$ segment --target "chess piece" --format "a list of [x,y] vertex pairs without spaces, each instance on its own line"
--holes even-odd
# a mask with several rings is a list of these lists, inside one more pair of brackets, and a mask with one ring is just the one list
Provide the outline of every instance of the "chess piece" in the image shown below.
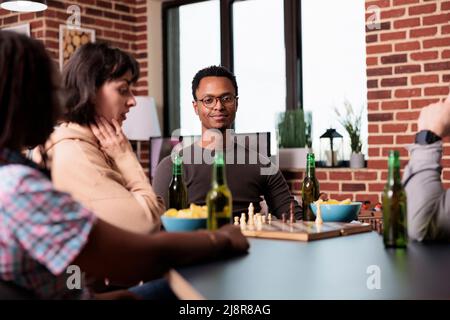
[[320,199],[316,201],[317,212],[315,222],[316,225],[322,225],[323,223],[323,221],[321,215],[321,209],[320,205],[323,201],[324,200]]
[[250,226],[254,226],[255,222],[254,224],[254,208],[253,203],[250,203],[249,207],[248,208],[248,225]]
[[234,225],[239,226],[239,218],[240,217],[236,216],[234,218]]
[[267,220],[268,220],[268,224],[271,224],[272,220],[272,214],[270,213],[268,213]]
[[282,223],[286,223],[286,213],[282,213]]

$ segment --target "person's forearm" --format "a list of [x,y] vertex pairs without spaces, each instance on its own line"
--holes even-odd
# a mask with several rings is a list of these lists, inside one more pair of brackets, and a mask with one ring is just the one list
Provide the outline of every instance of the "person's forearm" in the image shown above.
[[142,280],[147,281],[160,277],[171,268],[184,265],[208,260],[222,254],[228,250],[230,245],[229,239],[219,233],[214,233],[212,239],[210,234],[203,231],[186,233],[167,233],[163,232],[150,236],[144,236],[124,231],[102,221],[98,220],[92,231],[88,242],[80,255],[73,263],[80,266],[83,271],[99,279],[108,278],[114,283],[128,285],[136,283]]
[[415,144],[411,148],[411,157],[408,166],[406,167],[404,177],[405,189],[407,193],[408,219],[408,232],[411,238],[416,239],[420,241],[426,239],[450,238],[450,203],[447,196],[448,191],[443,189],[441,179],[441,169],[440,162],[442,154],[442,142],[438,142],[430,145],[423,146]]

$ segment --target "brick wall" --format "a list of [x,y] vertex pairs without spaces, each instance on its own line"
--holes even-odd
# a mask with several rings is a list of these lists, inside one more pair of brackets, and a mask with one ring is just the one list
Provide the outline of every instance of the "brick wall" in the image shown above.
[[[59,56],[59,24],[65,24],[69,15],[66,11],[69,6],[73,4],[78,5],[81,10],[81,27],[95,29],[96,35],[96,41],[104,41],[112,44],[134,55],[140,63],[141,71],[141,76],[134,91],[136,95],[148,95],[148,83],[147,78],[148,74],[147,47],[147,0],[79,0],[65,1],[47,0],[48,8],[45,12],[19,14],[0,9],[0,28],[30,22],[31,37],[42,40],[53,58],[58,62]],[[146,143],[142,143],[141,161],[146,169],[148,166],[148,147]]]
[[[412,142],[417,128],[416,120],[422,107],[446,97],[449,93],[450,71],[450,1],[442,0],[366,0],[366,9],[370,6],[375,5],[381,8],[380,30],[366,30],[367,75],[368,97],[368,168],[355,170],[345,169],[317,169],[317,175],[321,185],[321,190],[338,199],[351,198],[358,200],[380,201],[383,188],[387,175],[387,154],[390,149],[400,150],[402,168],[408,162],[408,151],[403,147]],[[303,172],[283,172],[295,195],[300,193]],[[444,186],[450,188],[450,144],[446,143],[444,147],[443,166],[448,168],[443,171]],[[367,12],[366,19],[374,13]]]

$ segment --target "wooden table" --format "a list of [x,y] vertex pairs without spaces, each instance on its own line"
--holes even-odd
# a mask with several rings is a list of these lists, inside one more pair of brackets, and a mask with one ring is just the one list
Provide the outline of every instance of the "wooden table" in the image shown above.
[[[411,242],[407,250],[384,249],[381,235],[374,232],[315,241],[307,243],[295,241],[256,239],[249,239],[251,245],[249,254],[228,260],[173,270],[169,273],[169,281],[173,289],[181,299],[216,299],[220,300],[237,299],[352,299],[450,299],[450,244],[426,244]],[[381,288],[377,289],[377,274]]]

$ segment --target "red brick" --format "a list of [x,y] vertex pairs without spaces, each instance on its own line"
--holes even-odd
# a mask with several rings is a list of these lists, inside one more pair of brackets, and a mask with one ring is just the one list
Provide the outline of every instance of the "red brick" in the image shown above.
[[392,144],[393,142],[393,136],[391,135],[389,136],[370,136],[368,137],[368,141],[369,145]]
[[430,104],[435,103],[439,101],[439,99],[420,99],[418,100],[411,100],[411,107],[412,109],[421,108]]
[[20,21],[30,20],[34,18],[35,16],[36,15],[32,12],[28,13],[23,13],[19,15],[20,19]]
[[412,132],[416,132],[418,131],[418,127],[417,123],[413,123],[409,126],[411,126],[411,130]]
[[437,71],[446,70],[450,70],[450,61],[446,61],[448,62],[443,62],[431,63],[425,64],[425,71]]
[[398,32],[384,33],[380,35],[380,40],[383,41],[389,41],[394,40],[405,39],[406,37],[406,33],[405,31],[402,31]]
[[396,144],[410,144],[414,142],[414,139],[415,135],[403,135],[399,136],[400,135],[396,136]]
[[388,121],[393,120],[393,114],[391,113],[371,113],[373,114],[368,114],[368,121],[371,122],[384,121]]
[[420,0],[394,0],[393,4],[395,5],[393,6],[399,6],[409,4],[419,3]]
[[367,71],[366,72],[368,77],[383,75],[392,75],[392,67],[384,67],[382,68],[375,68],[367,69]]
[[368,94],[368,99],[371,100],[391,99],[391,91],[389,90],[384,90],[380,91],[369,91]]
[[366,43],[373,43],[378,42],[378,34],[368,34],[370,35],[366,35]]
[[420,84],[431,83],[435,83],[439,82],[439,76],[437,75],[416,75],[418,76],[413,76],[411,79],[411,83],[414,85]]
[[406,10],[404,8],[400,8],[398,9],[394,9],[386,11],[382,11],[381,14],[381,18],[382,20],[392,18],[396,18],[400,17],[404,15]]
[[372,79],[374,80],[368,80],[367,83],[367,88],[378,88],[378,80],[376,79]]
[[352,177],[350,172],[331,172],[329,173],[330,177],[330,180],[352,180]]
[[368,163],[368,168],[371,169],[387,169],[387,161],[385,160],[370,160],[369,158]]
[[368,105],[368,110],[373,111],[378,111],[379,109],[379,103],[377,102],[369,102]]
[[437,7],[435,3],[431,3],[433,4],[429,4],[416,6],[409,7],[409,8],[408,12],[410,16],[416,15],[420,15],[429,13],[433,13],[436,11]]
[[381,63],[384,64],[385,64],[403,63],[407,61],[407,54],[394,54],[396,55],[382,56],[381,59]]
[[3,17],[3,22],[5,25],[14,24],[12,23],[17,23],[18,21],[18,16],[16,15],[12,16],[11,16],[4,18]]
[[450,32],[450,25],[443,25],[441,28],[441,34],[449,34]]
[[386,124],[382,125],[382,133],[391,133],[406,132],[408,128],[408,125],[406,124]]
[[369,157],[378,157],[380,154],[380,149],[378,148],[373,148],[371,147],[368,149]]
[[381,103],[381,110],[393,110],[404,109],[408,109],[408,100],[402,100],[398,101],[385,101]]
[[438,58],[438,51],[430,51],[426,52],[417,52],[411,53],[411,58],[412,60],[421,61],[430,60],[434,60]]
[[368,46],[366,47],[366,51],[368,55],[372,54],[381,53],[392,52],[392,45],[390,44],[385,44],[383,45],[374,45]]
[[416,73],[421,72],[421,65],[401,65],[403,66],[399,66],[395,67],[395,74],[401,74],[412,73]]
[[420,96],[421,94],[421,90],[420,88],[417,88],[413,89],[397,89],[395,92],[395,97],[400,98],[411,97]]
[[441,95],[448,95],[449,93],[449,86],[440,86],[442,87],[437,87],[425,88],[425,94],[426,96]]
[[106,8],[111,9],[112,7],[112,6],[111,2],[99,0],[97,0],[97,6],[104,8]]
[[321,192],[326,191],[330,192],[331,191],[340,191],[339,184],[340,183],[320,183],[319,181],[320,185],[320,190]]
[[390,7],[390,0],[378,0],[374,1],[366,1],[365,5],[366,11],[370,6],[385,7]]
[[354,179],[357,180],[377,180],[378,176],[377,172],[358,171],[357,171],[355,172],[354,173]]
[[435,39],[429,40],[425,40],[423,43],[423,47],[426,48],[442,47],[446,47],[450,46],[450,37],[448,38]]
[[386,79],[386,78],[381,80],[381,86],[384,87],[389,87],[402,86],[406,86],[407,84],[407,77],[404,77],[400,78],[390,78]]
[[442,81],[445,82],[450,82],[450,74],[446,74],[448,75],[443,75],[442,77]]
[[322,171],[315,169],[317,170],[316,173],[316,177],[319,181],[324,180],[328,180],[328,173],[326,171]]
[[343,183],[342,186],[342,191],[347,192],[345,191],[349,192],[366,191],[366,187],[365,184],[359,183]]
[[409,28],[413,27],[420,26],[420,18],[407,18],[409,19],[405,19],[394,21],[394,29]]
[[43,27],[43,20],[36,20],[38,21],[34,21],[30,22],[30,29],[33,30]]
[[372,192],[382,192],[384,189],[385,184],[383,183],[372,183],[374,184],[369,184],[369,191]]
[[437,24],[448,23],[450,20],[450,14],[448,13],[444,13],[444,14],[428,16],[423,18],[423,25],[432,25]]
[[424,37],[428,37],[436,35],[438,28],[436,27],[431,27],[427,28],[415,29],[410,30],[410,36],[411,38]]
[[369,124],[368,127],[368,132],[371,133],[377,133],[379,132],[379,128],[378,124]]
[[419,116],[419,112],[415,111],[410,111],[412,112],[398,112],[396,116],[396,120],[417,120],[418,116]]
[[409,51],[416,50],[420,49],[420,42],[416,41],[412,42],[407,42],[395,44],[395,51],[400,52],[405,51]]

